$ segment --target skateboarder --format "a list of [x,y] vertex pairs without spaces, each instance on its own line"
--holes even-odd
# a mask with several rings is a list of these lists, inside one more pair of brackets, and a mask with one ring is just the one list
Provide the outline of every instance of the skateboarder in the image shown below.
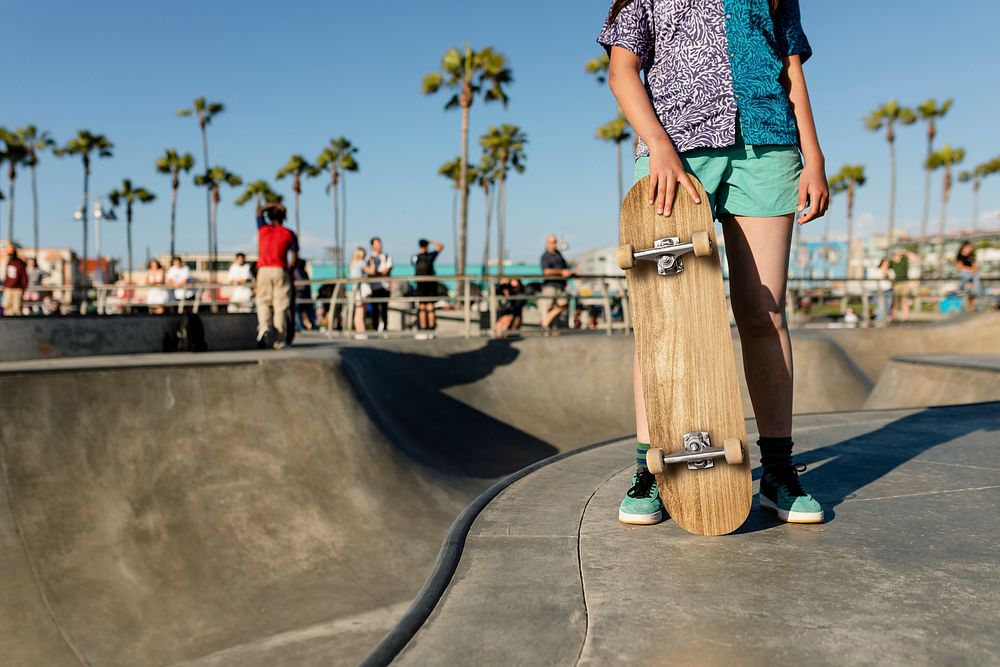
[[[741,340],[746,377],[757,423],[763,471],[760,486],[761,506],[775,511],[784,522],[822,522],[824,509],[802,487],[797,476],[805,467],[792,464],[792,352],[784,314],[787,267],[796,211],[801,225],[825,214],[829,196],[823,155],[819,145],[802,68],[812,51],[800,24],[798,0],[749,0],[743,3],[674,3],[667,0],[615,0],[597,41],[610,53],[609,85],[632,127],[639,133],[634,180],[650,175],[649,201],[661,215],[669,216],[676,192],[710,208],[723,227],[729,265],[731,300]],[[652,524],[662,520],[662,507],[654,477],[644,466],[650,440],[637,359],[634,368],[638,469],[620,506],[619,520],[633,524]],[[694,174],[704,186],[709,201],[701,202],[687,173]]]

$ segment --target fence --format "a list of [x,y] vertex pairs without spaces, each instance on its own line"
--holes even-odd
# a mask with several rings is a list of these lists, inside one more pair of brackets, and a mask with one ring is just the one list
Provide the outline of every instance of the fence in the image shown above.
[[[493,335],[499,334],[497,325],[503,305],[521,302],[526,306],[541,299],[550,298],[537,292],[537,283],[545,281],[545,277],[536,275],[492,276],[417,276],[388,280],[396,286],[427,281],[439,283],[445,280],[456,287],[437,298],[397,292],[387,297],[360,296],[360,285],[386,282],[386,278],[343,278],[295,282],[296,287],[309,287],[312,297],[299,303],[310,303],[325,311],[326,324],[340,323],[339,327],[327,326],[327,337],[352,334],[354,309],[360,304],[387,304],[401,319],[403,336],[409,330],[408,321],[416,318],[417,303],[434,302],[440,310],[439,319],[459,323],[457,332],[466,337],[478,336],[483,328]],[[162,308],[180,312],[197,312],[203,309],[247,312],[253,309],[253,302],[235,302],[225,296],[233,290],[233,285],[198,283],[181,288],[117,284],[94,286],[84,290],[67,285],[45,285],[29,290],[40,295],[78,295],[75,302],[59,303],[59,313],[110,315]],[[842,312],[858,308],[858,325],[864,327],[885,323],[871,309],[886,314],[895,283],[873,279],[826,279],[794,278],[787,281],[786,318],[792,326],[803,324],[802,296],[817,298]],[[630,301],[626,280],[623,276],[575,275],[569,281],[567,314],[571,321],[576,320],[576,313],[584,309],[591,311],[591,325],[609,335],[630,333],[632,328]],[[956,296],[957,278],[904,281],[915,311],[921,313],[940,305],[943,299]],[[996,301],[1000,277],[981,278],[988,301]],[[148,303],[151,290],[166,291],[172,299],[165,303]],[[515,280],[520,281],[523,292],[511,295],[507,287]],[[27,309],[42,309],[45,300],[25,301]],[[966,293],[961,295],[967,310],[970,296]]]

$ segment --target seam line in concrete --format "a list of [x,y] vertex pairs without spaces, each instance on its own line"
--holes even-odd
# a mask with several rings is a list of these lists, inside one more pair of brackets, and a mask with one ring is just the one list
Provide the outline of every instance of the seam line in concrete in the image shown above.
[[615,471],[595,488],[584,505],[577,531],[577,554],[579,578],[584,606],[584,618],[585,626],[584,639],[582,643],[576,660],[574,664],[579,666],[589,640],[590,627],[589,618],[589,611],[582,562],[582,528],[587,512],[592,501],[598,492],[614,478],[623,471],[627,470],[630,466],[625,466]]
[[928,465],[946,466],[968,468],[979,470],[994,471],[1000,472],[1000,468],[987,466],[983,466],[936,461],[928,461],[916,459],[911,462],[914,463],[918,463]]
[[526,467],[496,482],[468,505],[450,527],[431,572],[404,616],[361,663],[359,667],[372,667],[388,665],[398,656],[427,620],[448,588],[459,563],[469,531],[478,515],[504,490],[521,479],[545,466],[588,451],[620,442],[625,439],[634,438],[634,433],[620,436],[554,455]]
[[868,498],[857,498],[844,500],[843,503],[847,503],[877,501],[894,499],[935,495],[963,492],[971,492],[994,489],[1000,488],[1000,484],[976,487],[972,487],[956,489],[950,489],[938,491],[931,491],[896,495]]
[[56,629],[63,643],[81,665],[90,666],[90,664],[85,658],[72,641],[58,619],[53,609],[39,577],[38,568],[29,550],[22,526],[20,518],[15,505],[13,493],[10,486],[4,446],[0,445],[0,482],[3,486],[4,493],[21,548],[31,573],[35,588],[49,617]]

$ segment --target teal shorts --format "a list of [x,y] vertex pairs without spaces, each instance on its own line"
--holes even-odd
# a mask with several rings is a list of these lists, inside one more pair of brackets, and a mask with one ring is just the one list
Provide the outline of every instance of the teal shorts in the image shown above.
[[[802,170],[801,156],[798,147],[787,145],[753,146],[740,144],[725,148],[694,149],[679,154],[686,171],[696,176],[706,190],[715,219],[728,215],[754,217],[773,217],[786,215],[797,210],[799,178]],[[649,174],[649,157],[640,157],[635,162],[633,183]]]

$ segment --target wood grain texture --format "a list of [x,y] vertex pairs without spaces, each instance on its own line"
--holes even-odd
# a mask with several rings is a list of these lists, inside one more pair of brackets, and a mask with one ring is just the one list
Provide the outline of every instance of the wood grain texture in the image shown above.
[[739,437],[744,444],[744,463],[734,466],[717,459],[713,468],[693,471],[683,464],[670,466],[657,479],[664,504],[672,519],[686,531],[704,535],[722,535],[736,530],[745,520],[751,507],[752,487],[746,431],[713,218],[702,186],[692,176],[703,202],[697,206],[680,187],[670,217],[656,215],[654,207],[648,203],[648,176],[634,185],[624,200],[621,217],[621,244],[632,244],[636,250],[651,248],[655,239],[675,236],[688,243],[694,231],[707,230],[714,244],[711,256],[697,257],[691,252],[683,256],[684,271],[672,276],[658,276],[654,262],[639,261],[634,269],[626,271],[652,446],[671,452],[683,449],[683,433],[706,430],[713,446],[721,447],[726,438]]

